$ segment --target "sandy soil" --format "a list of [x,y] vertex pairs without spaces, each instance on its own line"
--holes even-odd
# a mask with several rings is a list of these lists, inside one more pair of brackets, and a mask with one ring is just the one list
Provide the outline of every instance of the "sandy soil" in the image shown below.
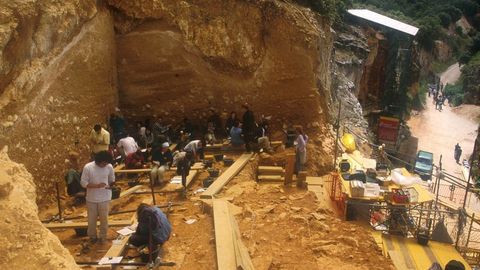
[[444,85],[449,84],[453,84],[460,78],[461,74],[460,67],[458,63],[452,64],[454,65],[449,66],[447,70],[441,74],[440,80]]

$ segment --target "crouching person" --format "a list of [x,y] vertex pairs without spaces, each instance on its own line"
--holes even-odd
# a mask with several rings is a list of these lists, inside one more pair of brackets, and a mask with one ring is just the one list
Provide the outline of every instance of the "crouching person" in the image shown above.
[[169,168],[173,161],[173,156],[171,151],[168,146],[170,146],[168,142],[164,142],[161,146],[155,146],[152,152],[152,164],[153,162],[151,173],[151,179],[154,184],[162,183],[164,179],[164,172]]
[[158,256],[157,246],[162,245],[169,239],[171,231],[171,225],[166,216],[158,207],[145,204],[141,203],[137,209],[137,215],[138,225],[135,232],[129,239],[129,243],[135,247],[148,246],[150,254],[155,254],[155,257]]
[[87,189],[86,201],[87,207],[88,225],[88,229],[87,233],[92,243],[97,241],[97,233],[96,226],[98,217],[100,220],[100,233],[99,235],[100,243],[105,243],[107,238],[109,205],[112,194],[110,187],[114,184],[115,180],[113,166],[111,165],[112,157],[108,151],[101,151],[95,154],[95,160],[85,165],[82,174],[80,184]]

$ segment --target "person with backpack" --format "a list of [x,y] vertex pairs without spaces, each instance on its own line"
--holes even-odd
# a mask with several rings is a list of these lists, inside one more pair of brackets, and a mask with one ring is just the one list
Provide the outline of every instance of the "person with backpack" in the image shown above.
[[149,251],[153,253],[157,245],[163,245],[167,241],[168,241],[171,233],[172,227],[166,216],[158,207],[149,205],[142,202],[138,207],[136,211],[138,223],[135,233],[132,234],[129,239],[129,244],[130,244],[136,247],[140,247],[145,245],[149,245],[149,249],[152,248],[154,249]]
[[298,126],[295,128],[297,136],[294,143],[295,145],[296,161],[295,166],[295,170],[297,174],[304,169],[304,164],[305,166],[307,156],[306,149],[306,145],[308,141],[308,137],[304,132],[302,126]]

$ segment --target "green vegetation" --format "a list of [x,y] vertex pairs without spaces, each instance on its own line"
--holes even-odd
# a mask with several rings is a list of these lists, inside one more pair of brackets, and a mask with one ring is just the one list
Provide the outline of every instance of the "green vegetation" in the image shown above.
[[[460,19],[463,14],[475,23],[480,20],[475,16],[480,7],[480,0],[435,0],[437,1],[426,0],[354,0],[354,5],[359,8],[362,7],[371,8],[372,6],[379,10],[384,14],[417,26],[421,29],[416,37],[420,45],[427,50],[431,50],[434,45],[434,41],[438,39],[448,40],[452,39],[451,35],[447,37],[443,29],[448,28],[450,24],[455,22]],[[458,50],[462,48],[453,48]],[[455,42],[460,43],[460,41]]]
[[462,69],[462,76],[464,96],[464,102],[474,104],[480,104],[480,75],[479,77],[480,71],[480,51],[478,51]]
[[418,93],[417,91],[416,95],[412,96],[409,95],[410,103],[412,107],[412,109],[419,110],[423,109],[425,104],[426,104],[426,98],[428,91],[428,82],[425,80],[421,80],[419,84]]
[[450,102],[453,106],[458,106],[462,104],[464,99],[464,92],[461,80],[459,80],[456,84],[452,85],[448,84],[445,86],[444,91],[445,94],[448,98]]
[[351,6],[351,0],[294,0],[299,4],[310,8],[314,11],[318,12],[330,20],[334,23],[340,22],[347,9]]

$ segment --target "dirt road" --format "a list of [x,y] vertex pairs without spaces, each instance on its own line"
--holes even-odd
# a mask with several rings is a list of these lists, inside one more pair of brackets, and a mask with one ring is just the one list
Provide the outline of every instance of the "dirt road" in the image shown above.
[[452,64],[454,65],[449,66],[447,70],[441,74],[440,80],[443,85],[449,84],[453,84],[454,83],[459,79],[461,74],[460,67],[458,63]]
[[[460,114],[447,105],[442,107],[442,111],[436,110],[432,97],[427,97],[427,103],[424,110],[417,115],[413,116],[408,122],[412,132],[412,136],[418,138],[418,150],[424,150],[434,153],[434,161],[437,166],[441,155],[443,155],[442,161],[444,169],[451,174],[463,179],[460,165],[456,164],[454,157],[454,147],[456,143],[459,143],[463,150],[461,160],[468,158],[472,151],[477,128],[479,123],[464,115]],[[444,183],[441,186],[440,196],[447,200],[460,204],[463,199],[464,190],[457,189],[452,192],[450,190],[450,184]],[[441,76],[441,82],[445,85],[448,83],[452,84],[460,77],[460,71],[457,63],[447,69]],[[480,205],[472,196],[472,207],[476,210],[480,210]],[[480,110],[480,107],[475,108]]]

